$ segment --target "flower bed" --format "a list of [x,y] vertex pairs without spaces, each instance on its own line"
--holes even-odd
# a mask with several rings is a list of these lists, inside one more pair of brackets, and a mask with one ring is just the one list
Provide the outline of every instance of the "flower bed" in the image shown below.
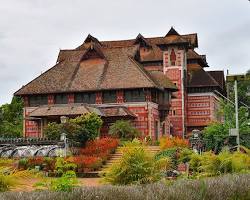
[[119,143],[119,139],[109,138],[102,138],[87,142],[86,146],[80,150],[80,154],[76,156],[70,156],[66,158],[58,158],[38,157],[24,158],[19,160],[18,168],[23,170],[31,168],[35,168],[37,165],[43,171],[57,174],[56,173],[60,174],[69,169],[79,173],[91,172],[100,169],[110,156],[110,154],[114,153]]

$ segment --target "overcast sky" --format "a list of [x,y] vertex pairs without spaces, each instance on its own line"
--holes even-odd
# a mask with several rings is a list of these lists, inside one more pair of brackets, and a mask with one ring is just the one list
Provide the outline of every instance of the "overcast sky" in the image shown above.
[[89,33],[101,40],[113,40],[135,38],[139,32],[145,37],[158,36],[164,36],[172,25],[181,34],[194,33],[198,33],[199,47],[197,50],[199,53],[207,55],[207,60],[210,66],[210,70],[223,70],[229,69],[231,73],[245,73],[250,67],[250,2],[247,0],[101,0],[7,0],[0,0],[0,105],[10,101],[14,92],[27,83],[55,64],[59,49],[67,49],[74,48],[81,44]]

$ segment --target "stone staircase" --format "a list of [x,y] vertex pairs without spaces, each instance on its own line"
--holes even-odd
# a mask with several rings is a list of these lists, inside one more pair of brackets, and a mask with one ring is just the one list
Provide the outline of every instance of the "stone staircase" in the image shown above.
[[[118,147],[116,150],[115,154],[113,154],[107,162],[98,173],[100,177],[101,175],[101,174],[105,173],[105,169],[106,170],[112,165],[117,162],[121,159],[122,155],[123,154],[121,148],[122,150],[122,147]],[[158,146],[147,146],[146,149],[151,153],[155,155],[156,153],[160,151],[160,147]]]

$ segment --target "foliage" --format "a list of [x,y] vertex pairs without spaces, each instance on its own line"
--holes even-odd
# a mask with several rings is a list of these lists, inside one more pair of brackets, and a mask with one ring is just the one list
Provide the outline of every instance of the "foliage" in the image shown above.
[[178,147],[187,148],[189,147],[189,143],[188,140],[177,137],[163,137],[161,138],[160,139],[160,148],[163,149],[176,148]]
[[46,128],[44,128],[44,134],[45,134],[47,138],[54,140],[59,140],[60,138],[60,136],[62,132],[61,129],[62,131],[62,125],[60,124],[55,123],[57,122],[51,122],[50,124],[49,122]]
[[[235,144],[235,138],[229,137],[229,129],[231,128],[235,128],[235,113],[234,106],[231,104],[226,103],[222,103],[220,112],[223,114],[224,118],[224,123],[213,123],[207,127],[205,128],[203,136],[207,151],[208,150],[212,150],[217,153],[217,152],[221,151],[222,147],[227,145],[234,146]],[[247,109],[244,107],[240,107],[239,110],[239,117],[240,139],[240,143],[245,146],[249,148],[250,148],[250,126],[247,124],[250,123],[250,120],[247,114]]]
[[54,122],[48,124],[48,125],[44,130],[45,135],[49,138],[52,139],[56,140],[60,139],[60,136],[63,131],[67,134],[67,138],[70,139],[74,146],[83,146],[89,140],[93,140],[99,135],[99,131],[102,125],[102,121],[100,117],[94,113],[88,113],[86,114],[78,117],[74,119],[70,119],[67,123],[63,124],[58,124]]
[[135,142],[131,142],[131,146],[127,144],[127,146],[123,147],[123,155],[120,161],[112,165],[107,171],[104,176],[105,181],[115,185],[143,184],[154,182],[159,180],[161,170],[169,166],[169,159],[163,159],[157,160],[148,152],[147,152],[143,146]]
[[141,134],[139,130],[134,127],[133,126],[130,121],[124,120],[117,120],[115,123],[110,126],[110,128],[109,133],[114,136],[116,136],[120,138],[132,140],[135,138],[140,136]]
[[250,172],[250,156],[244,153],[238,152],[231,153],[226,150],[224,150],[217,155],[211,152],[206,152],[202,155],[194,154],[191,155],[190,166],[190,168],[196,175],[201,176],[214,176],[223,174],[228,173]]
[[162,182],[155,184],[149,184],[142,187],[140,186],[113,186],[107,185],[96,187],[80,187],[75,189],[68,193],[64,192],[44,191],[22,192],[16,192],[0,193],[0,199],[3,200],[43,200],[75,200],[82,199],[86,200],[101,199],[109,200],[113,199],[118,200],[130,200],[134,199],[139,200],[153,199],[162,200],[185,200],[189,199],[196,200],[234,200],[247,200],[250,196],[250,174],[245,174],[243,175],[227,175],[219,177],[210,178],[206,178],[202,180],[179,180],[167,185]]
[[78,166],[74,163],[73,163],[66,159],[58,157],[57,159],[56,157],[55,169],[58,175],[63,175],[65,172],[70,171],[74,171],[77,167]]
[[73,189],[78,186],[78,182],[76,178],[76,175],[74,171],[67,171],[59,178],[51,179],[49,180],[46,178],[42,180],[44,181],[36,183],[35,186],[36,188],[41,190],[44,189],[59,192],[72,192]]
[[9,137],[7,138],[14,137],[20,137],[22,134],[23,128],[23,102],[21,98],[19,97],[13,97],[11,103],[9,104],[5,104],[1,106],[0,107],[0,137]]
[[106,137],[106,138],[97,139],[92,141],[88,141],[83,149],[81,149],[81,154],[89,156],[93,155],[98,156],[105,154],[113,153],[119,144],[119,140],[115,138]]
[[102,119],[96,114],[94,113],[87,113],[87,114],[80,116],[74,119],[71,119],[70,121],[80,126],[82,130],[83,129],[86,130],[86,131],[88,135],[88,139],[90,140],[94,140],[99,134],[100,129],[103,123]]

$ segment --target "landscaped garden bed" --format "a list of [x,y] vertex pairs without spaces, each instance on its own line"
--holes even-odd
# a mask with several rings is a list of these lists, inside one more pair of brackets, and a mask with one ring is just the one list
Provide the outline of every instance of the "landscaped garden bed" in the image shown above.
[[18,166],[19,170],[33,169],[35,168],[47,173],[48,176],[61,176],[65,172],[69,170],[74,170],[78,176],[83,177],[89,172],[98,171],[106,162],[115,151],[119,144],[119,140],[115,138],[106,138],[102,138],[87,142],[84,148],[79,149],[79,155],[75,155],[64,157],[66,158],[60,157],[55,158],[45,157],[39,157],[23,158],[19,160]]

